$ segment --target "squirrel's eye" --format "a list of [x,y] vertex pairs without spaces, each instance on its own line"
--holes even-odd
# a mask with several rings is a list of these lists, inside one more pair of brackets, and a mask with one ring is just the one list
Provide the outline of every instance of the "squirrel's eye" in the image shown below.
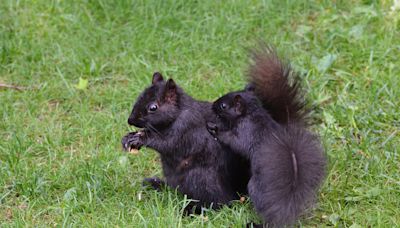
[[159,107],[155,104],[151,104],[149,107],[149,111],[153,112],[157,110],[158,108]]
[[225,103],[221,103],[220,106],[221,109],[223,110],[227,108],[227,104]]

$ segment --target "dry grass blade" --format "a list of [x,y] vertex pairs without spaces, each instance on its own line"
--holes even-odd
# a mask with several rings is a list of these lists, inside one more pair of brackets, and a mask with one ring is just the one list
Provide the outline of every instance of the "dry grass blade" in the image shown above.
[[3,84],[5,83],[0,83],[0,88],[8,89],[12,89],[20,91],[22,91],[26,89],[27,88],[13,85]]

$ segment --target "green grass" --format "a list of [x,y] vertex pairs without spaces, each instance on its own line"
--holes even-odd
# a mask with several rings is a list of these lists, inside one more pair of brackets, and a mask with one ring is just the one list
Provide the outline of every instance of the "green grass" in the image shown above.
[[[320,120],[314,129],[321,134],[329,159],[329,175],[320,193],[318,206],[300,221],[303,226],[374,227],[400,227],[400,146],[400,11],[391,12],[392,1],[233,1],[229,3],[213,1],[158,1],[82,0],[78,1],[44,0],[1,0],[0,5],[0,82],[24,87],[23,91],[0,89],[0,225],[5,226],[61,226],[210,227],[214,226],[241,227],[247,222],[257,218],[249,203],[216,211],[209,211],[203,216],[181,217],[181,212],[186,200],[172,189],[159,193],[142,189],[141,178],[162,174],[157,154],[147,148],[137,157],[121,152],[120,139],[128,131],[127,120],[132,104],[140,91],[149,84],[153,71],[160,71],[173,78],[191,95],[198,99],[213,100],[229,91],[242,88],[244,84],[242,76],[248,61],[246,50],[255,46],[260,38],[276,45],[280,53],[290,59],[295,68],[303,73],[310,100],[317,107],[315,113]],[[75,89],[81,77],[89,80],[87,90]]]

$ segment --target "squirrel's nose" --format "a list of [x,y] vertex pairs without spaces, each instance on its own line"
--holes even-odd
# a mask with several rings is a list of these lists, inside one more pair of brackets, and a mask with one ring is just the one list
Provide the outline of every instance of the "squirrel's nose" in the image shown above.
[[134,125],[134,119],[132,118],[128,118],[128,124],[130,125]]
[[140,118],[133,117],[129,117],[128,119],[128,123],[129,125],[141,128],[145,127],[146,123],[144,119]]

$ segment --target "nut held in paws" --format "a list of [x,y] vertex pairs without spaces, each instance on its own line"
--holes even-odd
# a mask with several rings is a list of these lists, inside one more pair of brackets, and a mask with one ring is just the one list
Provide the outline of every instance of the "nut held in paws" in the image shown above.
[[134,154],[135,155],[139,154],[139,150],[134,148],[131,148],[129,151],[130,154]]

